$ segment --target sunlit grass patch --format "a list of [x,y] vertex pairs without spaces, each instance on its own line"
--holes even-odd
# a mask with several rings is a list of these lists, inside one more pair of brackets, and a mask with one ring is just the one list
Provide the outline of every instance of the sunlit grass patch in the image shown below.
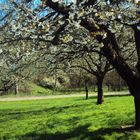
[[137,131],[127,132],[120,131],[120,126],[123,125],[134,124],[134,117],[133,98],[129,96],[127,97],[109,97],[105,99],[105,103],[101,105],[96,105],[96,99],[90,98],[89,100],[85,100],[83,97],[71,98],[67,99],[61,98],[63,99],[40,100],[28,101],[6,102],[0,102],[0,139],[15,139],[20,140],[18,139],[26,140],[30,139],[45,140],[64,140],[68,139],[75,140],[82,140],[80,139],[89,140],[100,140],[104,139],[108,140],[121,139],[140,139],[140,135]]

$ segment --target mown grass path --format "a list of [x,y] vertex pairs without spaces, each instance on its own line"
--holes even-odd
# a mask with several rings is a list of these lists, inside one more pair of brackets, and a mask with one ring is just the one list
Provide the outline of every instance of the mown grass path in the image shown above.
[[[69,94],[65,95],[55,95],[41,96],[32,96],[18,97],[10,97],[0,98],[0,101],[16,101],[29,100],[33,100],[46,99],[50,99],[65,98],[79,97],[83,97],[86,95],[84,94]],[[109,92],[104,94],[106,96],[126,96],[131,94],[128,92]],[[97,97],[97,94],[89,94],[89,97]]]

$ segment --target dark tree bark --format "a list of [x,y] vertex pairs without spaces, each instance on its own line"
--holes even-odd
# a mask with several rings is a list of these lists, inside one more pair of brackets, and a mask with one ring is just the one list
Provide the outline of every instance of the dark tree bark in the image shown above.
[[136,47],[137,54],[138,58],[138,61],[136,67],[137,71],[134,72],[125,61],[121,55],[118,48],[117,44],[113,35],[114,34],[108,36],[109,38],[108,40],[108,38],[103,41],[104,44],[103,51],[104,54],[108,60],[114,67],[118,72],[119,74],[122,78],[127,84],[128,87],[131,94],[134,98],[135,108],[135,125],[136,129],[140,129],[140,41],[139,37],[140,35],[140,31],[139,31],[135,28],[134,28]]
[[132,85],[133,87],[128,86],[130,87],[132,92],[133,92],[135,107],[135,125],[136,129],[139,129],[140,131],[140,32],[137,28],[137,26],[134,26],[133,28],[134,32],[136,47],[138,59],[137,65],[136,66],[138,73],[137,72],[137,77],[135,81],[133,81]]
[[97,95],[98,93],[97,98],[97,104],[102,104],[104,101],[103,88],[103,80],[105,78],[100,76],[100,78],[98,75],[97,80],[97,93],[98,91]]
[[135,109],[135,125],[136,129],[140,129],[140,96],[136,96],[134,97]]
[[85,83],[85,87],[86,95],[86,101],[88,98],[88,81],[86,79]]

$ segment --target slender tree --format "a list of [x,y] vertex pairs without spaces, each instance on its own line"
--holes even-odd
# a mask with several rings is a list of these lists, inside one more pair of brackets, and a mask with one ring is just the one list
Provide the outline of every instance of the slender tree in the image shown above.
[[105,76],[109,71],[113,69],[110,65],[108,61],[101,55],[103,54],[92,54],[89,53],[83,56],[83,57],[79,59],[78,57],[78,60],[76,62],[74,61],[71,67],[78,67],[84,70],[92,75],[96,77],[97,81],[97,104],[102,104],[104,100],[103,89],[103,81]]

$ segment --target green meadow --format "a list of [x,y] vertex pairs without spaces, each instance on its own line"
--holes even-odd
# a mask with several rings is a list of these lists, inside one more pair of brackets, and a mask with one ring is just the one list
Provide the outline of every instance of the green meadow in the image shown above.
[[140,133],[137,131],[131,130],[133,131],[128,131],[121,129],[121,126],[134,124],[134,110],[133,97],[129,96],[123,97],[106,97],[105,102],[101,105],[96,105],[96,98],[90,98],[86,100],[82,97],[55,99],[23,101],[0,102],[0,140],[140,140]]

